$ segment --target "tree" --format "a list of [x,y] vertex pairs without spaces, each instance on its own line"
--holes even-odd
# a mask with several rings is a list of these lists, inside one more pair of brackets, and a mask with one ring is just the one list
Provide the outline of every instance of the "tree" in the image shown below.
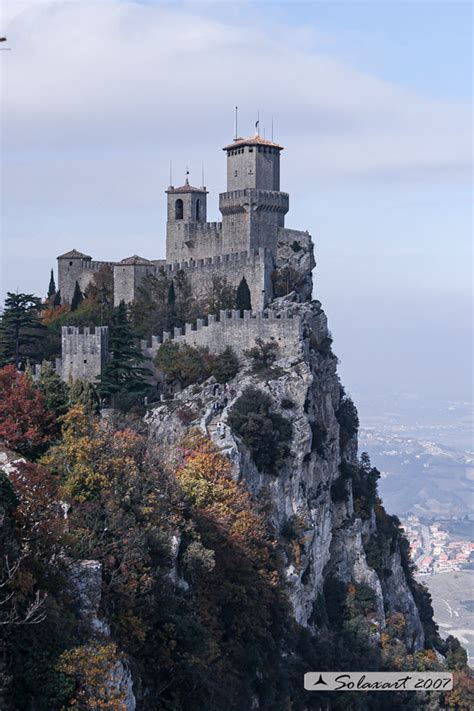
[[128,320],[126,307],[123,299],[114,311],[110,328],[109,343],[109,350],[111,354],[104,371],[99,378],[98,390],[101,395],[109,398],[114,406],[118,402],[120,393],[137,394],[144,393],[149,387],[145,379],[149,372],[143,367],[144,359],[140,349],[137,345]]
[[251,310],[251,297],[250,290],[248,286],[247,282],[244,275],[241,280],[237,289],[236,296],[236,309],[242,312],[246,310]]
[[59,289],[55,294],[54,296],[53,303],[53,307],[59,307],[61,304],[61,293]]
[[144,338],[148,338],[152,335],[160,335],[163,331],[167,330],[168,308],[168,296],[170,285],[170,280],[164,270],[160,269],[157,274],[147,274],[138,286],[136,298],[130,307],[130,319],[134,332],[138,335]]
[[45,407],[54,413],[57,418],[65,414],[68,408],[69,398],[69,388],[61,379],[50,362],[44,361],[41,367],[40,376],[38,380],[38,387],[43,396]]
[[202,382],[210,376],[213,358],[207,349],[194,347],[187,344],[179,344],[169,341],[160,346],[154,361],[155,365],[165,376],[167,383],[179,382],[182,387]]
[[277,341],[264,341],[260,338],[257,338],[253,347],[248,350],[244,351],[244,355],[251,360],[253,370],[256,372],[262,372],[267,371],[272,367],[278,356],[279,347]]
[[227,282],[227,278],[217,275],[213,275],[210,281],[206,284],[203,297],[200,305],[200,309],[203,314],[218,314],[220,310],[227,310],[235,308],[236,298],[236,288]]
[[211,374],[214,376],[218,383],[226,383],[233,379],[237,375],[239,368],[239,361],[235,352],[229,345],[222,352],[216,356],[211,364]]
[[36,388],[28,375],[18,372],[13,365],[8,365],[0,369],[0,440],[4,441],[7,447],[30,456],[36,453],[49,442],[51,434],[53,421],[53,413],[46,408],[42,393]]
[[0,327],[1,348],[4,362],[13,362],[17,370],[22,360],[28,357],[34,357],[38,351],[38,344],[44,334],[44,327],[40,320],[39,316],[43,306],[40,299],[32,294],[15,294],[8,291]]
[[259,470],[275,474],[289,453],[292,434],[292,424],[288,419],[272,411],[272,400],[267,394],[257,388],[247,387],[229,412],[228,421],[234,433],[238,435],[249,449]]
[[56,294],[56,287],[54,278],[53,269],[51,269],[50,279],[48,289],[47,295],[49,299],[50,298]]
[[88,381],[76,380],[69,386],[69,406],[78,405],[82,405],[88,414],[98,414],[100,407],[100,397],[94,385]]
[[75,283],[75,287],[71,303],[71,311],[76,311],[84,299],[83,293],[82,292],[77,281]]

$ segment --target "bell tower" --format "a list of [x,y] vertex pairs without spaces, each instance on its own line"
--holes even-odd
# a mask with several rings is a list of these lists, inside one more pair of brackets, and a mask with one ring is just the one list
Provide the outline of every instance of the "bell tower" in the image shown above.
[[205,185],[199,188],[190,185],[187,175],[185,184],[179,187],[170,186],[166,192],[167,196],[167,224],[166,257],[167,261],[180,261],[193,226],[197,226],[206,223],[207,217],[207,191]]
[[278,227],[284,227],[284,217],[289,208],[289,194],[280,191],[280,154],[284,147],[257,135],[247,139],[237,138],[223,149],[227,155],[227,191],[219,195],[219,208],[223,217],[223,252],[247,251],[264,248],[276,253]]

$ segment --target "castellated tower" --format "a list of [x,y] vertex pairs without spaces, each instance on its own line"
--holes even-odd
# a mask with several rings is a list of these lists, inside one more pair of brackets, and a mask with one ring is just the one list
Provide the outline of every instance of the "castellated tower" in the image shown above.
[[200,188],[191,186],[187,177],[185,184],[179,187],[170,186],[166,192],[167,196],[167,224],[166,257],[167,262],[174,262],[189,258],[200,259],[221,253],[220,234],[220,226],[216,223],[207,223],[207,196],[208,192],[204,186]]
[[224,253],[268,249],[275,257],[277,248],[278,229],[284,227],[284,217],[289,208],[289,194],[280,191],[280,154],[284,147],[256,135],[248,139],[236,138],[233,143],[223,149],[227,154],[227,191],[219,195],[219,208],[222,214],[222,249]]

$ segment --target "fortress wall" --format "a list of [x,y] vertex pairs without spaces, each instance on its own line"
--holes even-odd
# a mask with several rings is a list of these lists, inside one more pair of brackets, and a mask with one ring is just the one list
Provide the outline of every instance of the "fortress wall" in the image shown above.
[[158,268],[154,265],[143,265],[139,264],[135,265],[130,264],[126,265],[115,264],[114,269],[114,306],[118,306],[122,300],[127,304],[133,302],[137,294],[137,290],[144,277],[148,274],[155,274]]
[[173,221],[167,223],[167,238],[166,257],[168,262],[190,259],[199,259],[222,254],[222,222],[189,223],[182,221]]
[[166,271],[170,277],[180,269],[186,273],[194,293],[198,298],[204,295],[214,276],[226,278],[229,284],[237,287],[244,275],[246,279],[251,293],[251,304],[254,309],[261,309],[270,301],[272,294],[271,274],[273,270],[273,259],[271,253],[265,250],[254,250],[250,254],[246,252],[235,253],[189,262],[182,262],[166,265]]
[[173,333],[166,332],[160,337],[153,336],[150,343],[142,340],[142,351],[147,357],[154,358],[161,344],[169,340],[178,343],[186,343],[193,346],[207,347],[212,353],[220,353],[228,346],[232,347],[240,358],[244,350],[251,348],[255,343],[256,339],[260,338],[265,341],[274,340],[280,347],[280,356],[287,356],[294,355],[299,348],[301,323],[299,317],[294,318],[285,313],[278,314],[273,311],[243,312],[243,317],[238,310],[233,312],[221,311],[219,321],[213,316],[208,316],[207,325],[203,319],[198,319],[196,324],[186,324],[184,329],[175,328]]
[[70,303],[73,297],[76,280],[83,293],[92,280],[95,273],[99,271],[101,267],[106,265],[113,267],[114,263],[107,261],[99,261],[84,259],[66,259],[62,258],[58,260],[58,289],[61,293],[61,298],[63,303]]
[[91,328],[85,327],[81,329],[75,326],[66,326],[62,328],[61,341],[61,350],[62,356],[61,360],[57,365],[61,378],[65,381],[74,380],[95,381],[104,368],[108,355],[108,327],[100,327]]

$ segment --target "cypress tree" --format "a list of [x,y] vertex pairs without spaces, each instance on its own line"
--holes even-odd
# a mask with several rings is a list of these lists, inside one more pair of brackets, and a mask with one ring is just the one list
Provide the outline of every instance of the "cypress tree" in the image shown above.
[[244,275],[241,280],[237,290],[236,297],[236,309],[242,312],[246,310],[251,310],[251,299],[250,290],[248,286],[247,282]]
[[61,294],[60,290],[55,293],[53,301],[53,306],[56,307],[60,306],[61,304]]
[[109,347],[110,357],[103,372],[100,377],[98,385],[98,390],[101,396],[109,399],[114,406],[118,401],[120,393],[134,394],[138,395],[147,391],[149,386],[145,379],[148,372],[143,366],[144,358],[137,344],[129,323],[125,304],[122,299],[118,307],[114,309],[109,334]]
[[48,298],[49,298],[56,294],[56,287],[54,278],[53,269],[51,269],[51,271],[49,285],[47,294]]
[[82,302],[84,298],[79,286],[78,282],[76,280],[74,292],[71,303],[71,308],[70,306],[71,311],[76,311]]

